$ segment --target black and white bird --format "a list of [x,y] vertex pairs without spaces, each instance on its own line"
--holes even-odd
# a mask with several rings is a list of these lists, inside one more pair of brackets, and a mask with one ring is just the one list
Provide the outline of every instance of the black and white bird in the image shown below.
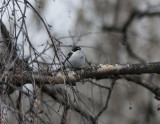
[[74,46],[76,47],[73,47],[72,51],[69,53],[68,54],[64,62],[65,67],[68,68],[79,68],[84,67],[84,66],[86,63],[85,55],[84,54],[79,46]]

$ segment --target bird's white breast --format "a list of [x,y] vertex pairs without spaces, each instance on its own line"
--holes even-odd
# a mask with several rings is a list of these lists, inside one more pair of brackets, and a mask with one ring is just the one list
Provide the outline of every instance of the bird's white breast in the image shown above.
[[85,64],[85,57],[82,51],[81,50],[77,50],[79,51],[73,52],[73,53],[66,63],[65,65],[66,67],[75,68],[80,68],[84,66]]

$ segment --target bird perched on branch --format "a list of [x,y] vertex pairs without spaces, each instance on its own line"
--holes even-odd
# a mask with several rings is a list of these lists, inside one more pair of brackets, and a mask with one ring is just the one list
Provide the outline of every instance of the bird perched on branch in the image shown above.
[[69,53],[68,54],[64,62],[65,67],[68,68],[79,68],[84,67],[84,66],[86,63],[85,55],[84,54],[79,46],[74,46],[76,47],[73,47],[72,51]]

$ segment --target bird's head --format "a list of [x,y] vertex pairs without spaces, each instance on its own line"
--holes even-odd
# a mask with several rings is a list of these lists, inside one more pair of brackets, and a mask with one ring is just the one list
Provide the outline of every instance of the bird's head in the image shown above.
[[74,46],[76,47],[73,47],[72,51],[74,52],[82,49],[78,46]]

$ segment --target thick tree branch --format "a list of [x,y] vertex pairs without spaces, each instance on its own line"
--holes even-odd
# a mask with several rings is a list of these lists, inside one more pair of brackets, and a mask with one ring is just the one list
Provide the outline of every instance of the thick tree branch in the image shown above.
[[[0,18],[0,35],[2,35],[2,40],[4,40],[0,42],[3,43],[4,43],[5,47],[6,49],[7,47],[8,53],[8,59],[4,61],[9,61],[10,60],[9,56],[11,57],[13,62],[15,61],[15,64],[13,65],[18,65],[15,67],[19,67],[21,70],[21,68],[25,68],[25,70],[31,70],[31,69],[27,63],[28,59],[29,58],[24,59],[20,59],[18,54],[17,53],[18,49],[17,42],[16,42],[12,39],[16,39],[16,38],[12,36],[11,38],[10,34],[2,20]],[[0,64],[2,64],[1,66],[3,66],[3,63],[2,65],[3,59],[2,61],[1,59]],[[12,67],[10,67],[10,70],[14,70],[13,69]],[[4,58],[3,55],[2,58]],[[2,68],[1,70],[3,70]]]
[[14,57],[18,56],[17,55],[17,49],[15,44],[14,46],[14,41],[13,43],[11,36],[10,38],[10,34],[5,25],[0,18],[0,32],[1,30],[0,34],[1,33],[5,44],[8,49],[9,52],[13,52]]
[[8,48],[8,49],[11,53],[12,45],[12,41],[9,33],[5,25],[0,18],[0,31],[2,32],[0,32],[3,38],[3,40],[6,42],[4,42]]
[[123,64],[109,65],[105,65],[99,64],[101,65],[97,66],[86,67],[80,70],[72,71],[67,71],[64,73],[63,71],[51,73],[53,74],[51,76],[37,75],[23,74],[22,76],[21,74],[15,75],[1,76],[2,80],[7,79],[8,82],[14,83],[17,85],[21,85],[22,80],[24,85],[26,83],[30,83],[34,80],[36,83],[37,84],[51,84],[49,83],[56,84],[64,84],[62,83],[69,84],[75,84],[75,82],[77,82],[83,79],[87,79],[91,78],[96,79],[102,79],[109,78],[109,76],[127,75],[130,74],[137,74],[137,75],[149,73],[155,73],[160,74],[160,62],[152,62],[154,63],[138,64]]

